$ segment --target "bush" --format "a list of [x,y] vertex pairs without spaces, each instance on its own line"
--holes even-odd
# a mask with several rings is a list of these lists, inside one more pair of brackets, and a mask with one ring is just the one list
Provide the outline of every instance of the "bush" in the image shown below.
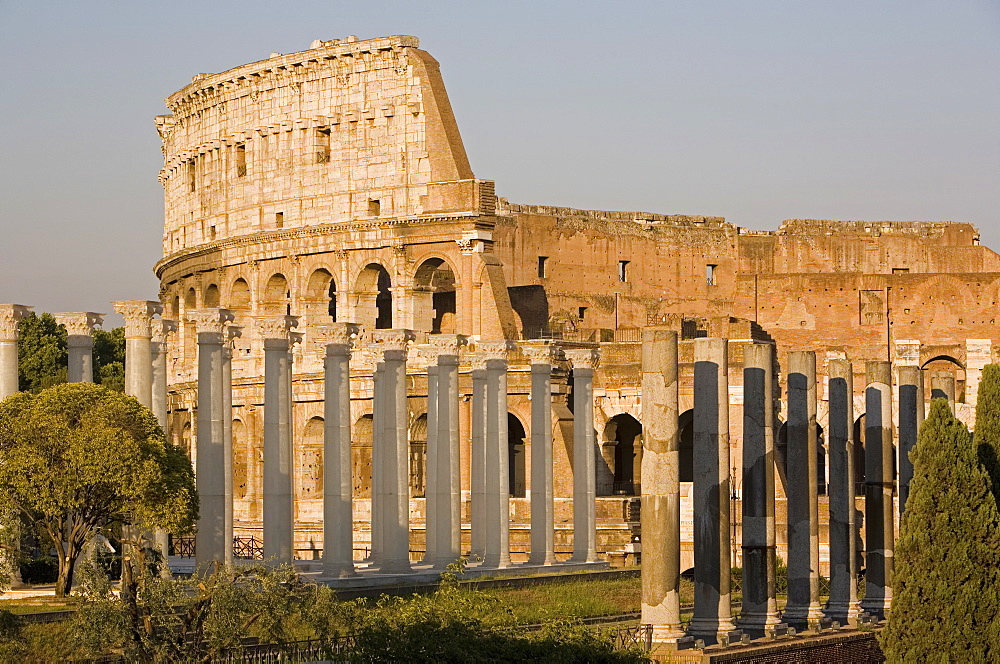
[[27,584],[36,585],[55,584],[58,574],[58,562],[54,557],[46,556],[29,560],[20,564],[20,571],[22,580]]

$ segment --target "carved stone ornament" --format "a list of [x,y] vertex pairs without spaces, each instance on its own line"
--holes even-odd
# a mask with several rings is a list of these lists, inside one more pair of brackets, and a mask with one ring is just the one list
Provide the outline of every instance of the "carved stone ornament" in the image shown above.
[[122,315],[125,321],[125,337],[139,337],[150,338],[152,334],[151,322],[153,316],[162,313],[162,307],[159,301],[128,300],[112,302],[114,311]]
[[54,314],[54,317],[59,324],[65,326],[68,335],[73,336],[87,336],[91,335],[94,327],[103,323],[103,318],[105,314],[92,312],[68,312]]
[[33,307],[14,304],[0,304],[0,341],[16,341],[18,338],[18,323],[20,319],[30,314]]
[[388,329],[386,330],[377,330],[373,331],[373,340],[377,343],[381,345],[381,349],[385,352],[396,351],[406,351],[410,343],[416,339],[416,335],[411,330],[405,329]]
[[333,323],[331,324],[310,326],[310,330],[313,334],[316,342],[320,347],[320,353],[325,354],[327,346],[335,345],[352,347],[358,339],[360,332],[360,326],[353,323]]
[[177,331],[177,321],[166,319],[152,320],[151,329],[151,334],[153,343],[163,344],[167,343],[167,338],[169,334]]
[[436,355],[458,355],[460,348],[468,345],[468,339],[465,335],[449,334],[433,334],[427,336],[427,344],[433,348]]
[[234,320],[232,313],[224,309],[196,309],[186,312],[186,317],[187,321],[193,323],[198,334],[205,333],[215,333],[222,334],[225,323]]
[[596,369],[599,364],[600,354],[599,349],[564,349],[564,353],[575,369]]
[[476,351],[484,354],[487,360],[507,360],[510,352],[516,349],[516,344],[509,341],[480,341],[476,343]]
[[470,353],[466,356],[469,361],[473,371],[485,371],[486,368],[487,358],[485,354],[478,352]]
[[547,364],[552,365],[560,359],[560,349],[556,346],[551,344],[537,345],[532,345],[522,344],[521,349],[522,353],[528,358],[531,364]]
[[297,327],[298,323],[298,318],[294,316],[284,315],[276,316],[261,316],[255,318],[257,329],[263,339],[290,339],[290,332],[292,327]]

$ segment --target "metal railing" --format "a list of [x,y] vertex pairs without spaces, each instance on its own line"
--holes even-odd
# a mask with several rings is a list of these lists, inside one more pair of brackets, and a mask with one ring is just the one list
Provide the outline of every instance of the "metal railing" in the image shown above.
[[[254,536],[248,537],[233,537],[233,556],[237,558],[263,560],[263,546],[262,541]],[[169,555],[187,558],[195,557],[196,553],[195,536],[171,536]]]

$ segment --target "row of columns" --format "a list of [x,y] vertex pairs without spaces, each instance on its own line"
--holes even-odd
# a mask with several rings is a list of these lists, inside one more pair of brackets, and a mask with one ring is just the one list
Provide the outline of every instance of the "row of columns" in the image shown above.
[[[819,595],[819,545],[816,352],[790,351],[787,360],[787,431],[788,588],[786,610],[778,615],[775,584],[776,541],[775,524],[775,415],[777,408],[774,345],[752,342],[744,347],[742,497],[743,600],[738,628],[760,635],[791,625],[817,627],[827,620],[856,624],[865,611],[883,618],[891,607],[894,530],[891,366],[889,362],[867,362],[865,445],[866,592],[864,602],[858,603],[853,432],[853,375],[850,361],[835,357],[829,360],[829,405],[830,595],[824,611]],[[654,642],[676,646],[693,637],[723,642],[741,636],[731,612],[730,475],[728,341],[720,338],[694,340],[694,512],[695,612],[686,633],[680,623],[680,498],[678,437],[677,334],[671,330],[645,329],[642,348],[643,440],[643,531],[642,622],[652,624]],[[912,472],[909,457],[923,413],[923,394],[919,368],[899,370],[901,511]]]

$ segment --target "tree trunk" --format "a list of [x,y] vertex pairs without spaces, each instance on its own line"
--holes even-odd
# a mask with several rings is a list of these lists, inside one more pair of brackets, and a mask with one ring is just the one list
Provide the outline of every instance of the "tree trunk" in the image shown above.
[[55,587],[55,593],[57,597],[65,597],[69,595],[72,587],[73,574],[75,563],[75,558],[70,558],[67,556],[59,559],[59,567],[57,581]]

